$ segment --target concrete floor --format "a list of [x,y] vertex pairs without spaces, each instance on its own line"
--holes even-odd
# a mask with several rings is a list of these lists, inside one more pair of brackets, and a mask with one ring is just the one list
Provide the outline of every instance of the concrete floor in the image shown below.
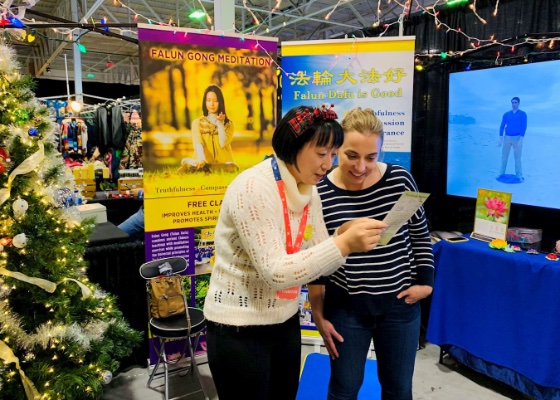
[[[439,347],[427,343],[425,348],[419,350],[417,354],[413,388],[415,400],[495,400],[502,399],[525,400],[530,398],[509,387],[472,371],[448,358],[444,359],[445,365],[438,364]],[[133,368],[125,372],[118,374],[106,388],[103,400],[160,400],[164,398],[162,394],[145,387],[149,374],[148,368]],[[204,397],[195,376],[188,374],[183,376],[176,375],[170,379],[170,385],[171,397],[179,396],[196,391],[200,391],[184,398],[188,400],[203,400]],[[211,400],[218,399],[207,363],[201,363],[199,367]],[[317,347],[305,345],[302,348],[302,356],[315,351]],[[325,348],[321,346],[321,352],[326,354]]]

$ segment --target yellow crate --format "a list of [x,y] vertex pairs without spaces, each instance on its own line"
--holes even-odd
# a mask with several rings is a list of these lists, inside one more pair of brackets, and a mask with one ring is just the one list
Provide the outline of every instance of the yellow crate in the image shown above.
[[96,191],[96,184],[95,180],[91,179],[76,179],[76,187],[80,189],[82,197],[91,198],[95,197]]
[[143,179],[139,177],[133,177],[129,178],[120,178],[118,181],[118,188],[119,192],[124,194],[127,190],[136,189],[141,189],[143,186]]
[[96,181],[93,179],[76,179],[75,181],[77,185],[75,186],[88,188],[93,187],[94,190],[96,186]]
[[83,190],[81,193],[82,197],[87,198],[94,198],[96,195],[96,190]]

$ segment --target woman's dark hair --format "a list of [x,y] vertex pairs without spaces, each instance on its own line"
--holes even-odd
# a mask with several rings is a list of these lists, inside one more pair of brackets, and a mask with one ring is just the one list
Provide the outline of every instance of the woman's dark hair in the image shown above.
[[216,85],[212,84],[207,87],[204,92],[202,103],[203,114],[205,117],[208,116],[208,110],[206,104],[206,99],[208,92],[212,92],[216,94],[219,105],[217,114],[223,113],[226,117],[223,124],[227,124],[229,121],[227,114],[225,110],[225,102],[224,97],[220,88]]
[[297,113],[306,110],[313,111],[313,107],[307,106],[298,106],[289,110],[279,122],[275,129],[272,139],[272,146],[275,153],[279,158],[287,164],[293,164],[297,167],[297,156],[304,146],[309,142],[313,142],[316,146],[323,147],[330,147],[339,148],[343,142],[344,134],[341,126],[338,121],[316,118],[310,126],[298,136],[295,135],[291,128],[289,121],[295,117]]

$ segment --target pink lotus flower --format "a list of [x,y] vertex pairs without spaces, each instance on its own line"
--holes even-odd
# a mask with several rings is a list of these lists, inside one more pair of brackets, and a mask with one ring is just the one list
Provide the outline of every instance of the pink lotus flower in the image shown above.
[[489,218],[492,217],[495,219],[500,218],[507,210],[506,206],[506,202],[495,197],[487,199],[484,203],[487,209],[487,215]]

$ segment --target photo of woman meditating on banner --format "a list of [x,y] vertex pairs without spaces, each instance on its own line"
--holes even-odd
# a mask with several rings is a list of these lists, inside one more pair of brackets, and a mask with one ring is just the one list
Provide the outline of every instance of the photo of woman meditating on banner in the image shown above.
[[192,139],[194,150],[194,154],[192,158],[186,158],[182,159],[178,172],[190,172],[202,170],[206,172],[221,170],[232,172],[239,170],[234,161],[231,145],[233,138],[235,126],[233,122],[227,117],[224,97],[220,88],[216,85],[212,84],[206,88],[202,102],[203,115],[192,122]]

